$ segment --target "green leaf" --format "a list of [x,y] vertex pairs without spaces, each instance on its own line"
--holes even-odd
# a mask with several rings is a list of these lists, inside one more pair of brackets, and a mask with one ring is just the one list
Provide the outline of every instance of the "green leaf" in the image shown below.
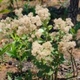
[[10,45],[9,50],[7,50],[6,54],[12,57],[15,57],[16,59],[17,55],[17,48],[15,44],[15,42],[14,42]]
[[43,75],[43,71],[39,71],[37,75],[38,77],[42,77]]
[[6,45],[2,48],[0,48],[0,55],[2,55],[6,52],[10,45]]
[[21,57],[21,60],[23,60],[27,57],[27,53],[23,53]]
[[20,76],[16,77],[15,76],[15,80],[22,80],[21,76],[19,77]]
[[53,73],[53,71],[49,71],[48,75],[52,75]]
[[10,76],[8,74],[8,80],[12,80]]
[[51,30],[53,26],[51,25],[49,25],[48,28],[48,30]]
[[12,10],[6,9],[2,10],[1,9],[0,13],[5,14],[10,12]]
[[71,27],[70,32],[73,36],[75,34],[75,30],[76,29],[72,28]]

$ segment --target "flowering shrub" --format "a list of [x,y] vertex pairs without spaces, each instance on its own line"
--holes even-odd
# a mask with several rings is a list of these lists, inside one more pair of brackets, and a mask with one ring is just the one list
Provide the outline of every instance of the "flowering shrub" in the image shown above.
[[[14,19],[8,17],[4,20],[1,20],[0,23],[0,34],[2,37],[0,36],[0,39],[3,39],[4,37],[8,39],[8,42],[10,39],[10,42],[4,44],[3,47],[7,44],[8,45],[9,45],[7,49],[6,50],[6,54],[7,54],[12,57],[18,59],[20,63],[20,66],[22,66],[22,62],[29,59],[30,57],[30,61],[36,66],[38,70],[37,72],[37,76],[40,77],[46,76],[48,79],[55,71],[59,71],[58,70],[59,65],[63,63],[64,59],[64,53],[68,54],[68,50],[69,50],[75,47],[76,45],[75,41],[73,41],[72,34],[70,33],[70,29],[74,26],[70,18],[68,18],[65,20],[60,19],[62,18],[54,19],[53,24],[54,22],[54,27],[53,25],[49,25],[50,15],[49,11],[48,9],[38,5],[35,9],[36,13],[35,17],[31,11],[28,15],[23,15],[22,13],[22,9],[19,9],[15,10],[15,14],[19,17]],[[53,32],[50,32],[50,30],[53,30]],[[20,67],[20,70],[22,70],[22,67]]]

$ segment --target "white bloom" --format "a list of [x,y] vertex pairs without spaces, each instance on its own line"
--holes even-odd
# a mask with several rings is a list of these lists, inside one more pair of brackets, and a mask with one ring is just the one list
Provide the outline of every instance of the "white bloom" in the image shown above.
[[30,24],[31,22],[29,17],[25,15],[23,17],[19,19],[20,26],[21,25],[30,26]]
[[8,17],[4,20],[6,20],[6,22],[10,23],[11,22],[11,18],[9,17]]
[[43,59],[46,60],[46,57],[50,56],[52,51],[52,46],[50,42],[46,42],[41,45],[42,44],[39,44],[36,40],[34,43],[33,41],[32,48],[32,55],[34,56],[39,60]]
[[19,9],[15,9],[15,13],[19,18],[23,16],[22,11],[24,9],[21,8]]
[[36,24],[36,26],[41,26],[42,24],[40,17],[37,15],[34,17],[33,16],[31,17],[30,18],[32,24]]
[[68,53],[69,48],[70,49],[73,49],[76,45],[77,44],[73,41],[68,41],[70,42],[63,41],[65,42],[60,42],[58,46],[58,50],[62,53]]
[[35,33],[36,37],[39,38],[40,38],[43,32],[44,32],[43,29],[40,29],[36,32]]
[[49,10],[46,8],[44,8],[38,5],[37,7],[36,5],[36,10],[35,8],[36,12],[41,19],[43,21],[49,19],[50,15]]
[[42,24],[40,17],[38,15],[34,18],[36,18],[36,24],[37,26],[41,26]]
[[21,36],[21,35],[29,33],[27,28],[24,26],[19,26],[17,31],[17,35]]
[[62,41],[68,41],[72,40],[72,34],[66,34],[66,36],[65,34],[61,40]]
[[67,26],[63,28],[63,31],[66,33],[68,33],[71,28],[71,26]]
[[53,47],[52,49],[52,43],[51,45],[50,41],[46,41],[48,42],[43,43],[43,45],[42,45],[44,49],[52,51]]
[[71,18],[66,18],[66,24],[69,26],[74,26],[74,25],[71,20]]
[[31,38],[35,38],[35,35],[33,34],[32,33]]
[[73,23],[72,23],[70,18],[67,18],[66,21],[65,21],[60,18],[56,19],[54,19],[54,29],[62,30],[63,32],[68,33],[71,28],[73,25]]
[[31,18],[30,16],[31,23],[34,24],[36,23],[36,19],[33,15]]
[[35,56],[40,55],[38,54],[42,51],[42,47],[36,40],[34,43],[33,41],[32,48],[32,55]]
[[30,24],[29,30],[30,32],[36,30],[37,28],[37,26],[33,24]]
[[65,21],[64,21],[60,18],[58,19],[54,19],[54,23],[55,23],[54,29],[61,29],[62,30],[66,25],[65,26]]
[[28,17],[31,17],[29,18],[33,17],[33,13],[31,11],[28,15]]
[[37,4],[35,9],[37,14],[37,11],[41,10],[42,8],[43,10],[43,7],[39,5],[38,6]]
[[51,56],[51,51],[46,49],[45,49],[39,54],[45,57],[49,56],[50,54]]

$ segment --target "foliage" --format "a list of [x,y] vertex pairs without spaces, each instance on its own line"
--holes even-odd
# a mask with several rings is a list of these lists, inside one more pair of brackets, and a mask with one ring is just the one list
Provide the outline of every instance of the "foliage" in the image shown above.
[[[18,68],[21,71],[19,72],[23,72],[23,63],[24,61],[31,62],[33,65],[30,66],[31,68],[28,68],[27,71],[28,71],[27,74],[24,74],[27,76],[26,80],[30,79],[32,80],[33,76],[33,73],[31,69],[33,67],[36,66],[36,73],[38,77],[41,77],[50,80],[51,76],[56,72],[58,72],[58,71],[60,64],[62,64],[64,60],[64,54],[68,53],[68,50],[73,49],[76,45],[72,38],[73,35],[71,34],[70,30],[72,29],[73,23],[72,24],[70,17],[64,20],[60,19],[62,18],[54,19],[53,24],[54,22],[54,27],[53,25],[49,25],[50,18],[50,14],[48,9],[43,7],[39,5],[38,4],[35,8],[31,8],[31,10],[30,12],[29,10],[28,12],[27,5],[25,5],[24,8],[27,15],[23,15],[22,13],[23,9],[22,8],[14,10],[17,17],[13,19],[8,17],[4,20],[2,20],[0,21],[1,27],[0,33],[4,35],[8,40],[11,40],[10,43],[9,43],[5,45],[9,45],[8,48],[4,48],[3,46],[3,51],[8,55],[13,58],[14,58],[19,61]],[[12,79],[9,76],[7,77],[10,79]],[[50,32],[50,30],[53,30],[53,32]],[[34,11],[32,12],[31,12],[32,10]]]

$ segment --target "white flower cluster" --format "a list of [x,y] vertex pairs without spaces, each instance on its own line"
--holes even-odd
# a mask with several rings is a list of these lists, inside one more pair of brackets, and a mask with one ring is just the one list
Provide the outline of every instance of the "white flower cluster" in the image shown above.
[[61,41],[58,46],[58,49],[61,53],[66,54],[67,54],[69,50],[74,48],[76,45],[77,44],[73,41],[66,41],[68,42],[62,41],[64,42]]
[[27,34],[33,31],[36,31],[38,28],[39,27],[42,25],[42,22],[39,16],[38,15],[34,16],[33,17],[33,13],[29,13],[28,15],[25,15],[19,19],[19,25],[17,33],[19,35],[23,34]]
[[[6,30],[8,30],[7,34],[9,31],[12,32],[15,30],[15,31],[17,34],[17,35],[21,36],[23,34],[27,34],[33,31],[34,31],[38,32],[36,33],[37,37],[40,31],[36,31],[42,24],[41,17],[40,19],[39,15],[33,16],[33,13],[29,13],[28,15],[22,15],[22,8],[18,9],[20,10],[15,10],[15,12],[18,17],[18,19],[16,19],[6,18],[5,20],[1,20],[0,23],[0,31],[4,32],[6,32]],[[3,31],[3,30],[4,30],[5,31]]]
[[18,17],[22,17],[23,16],[22,11],[24,9],[21,8],[19,9],[15,9],[15,13]]
[[36,15],[37,13],[42,21],[47,20],[50,18],[50,14],[48,9],[47,8],[43,8],[42,6],[37,5],[35,11],[36,9]]
[[[68,53],[69,50],[74,48],[76,45],[75,41],[72,41],[73,37],[72,34],[69,33],[69,31],[71,27],[68,27],[68,30],[66,30],[66,34],[62,37],[61,42],[59,42],[58,49],[61,53]],[[70,26],[73,26],[73,22],[72,24],[71,20],[69,22],[68,19],[66,19],[66,24]],[[69,24],[70,22],[71,24]]]
[[1,20],[0,23],[0,33],[1,31],[4,32],[6,35],[6,33],[10,33],[9,34],[13,32],[14,31],[18,34],[16,35],[22,36],[20,35],[31,33],[33,31],[35,31],[36,32],[35,35],[38,39],[41,35],[42,33],[42,31],[41,33],[39,29],[38,32],[37,29],[42,25],[42,21],[48,19],[50,16],[50,14],[47,8],[44,8],[38,5],[37,7],[36,5],[36,14],[38,15],[35,16],[34,17],[32,12],[27,15],[23,15],[22,12],[23,9],[22,8],[18,9],[15,10],[15,13],[18,17],[18,19],[13,19],[9,18],[9,17],[4,20]]
[[[62,53],[66,53],[67,51],[68,50],[75,47],[76,45],[77,44],[73,41],[71,41],[72,39],[72,34],[69,33],[69,29],[70,30],[73,25],[74,27],[73,23],[72,23],[70,18],[67,18],[65,21],[60,18],[59,19],[55,19],[54,22],[54,27],[52,28],[59,30],[58,32],[55,32],[55,31],[51,33],[49,33],[49,30],[45,29],[49,27],[42,28],[44,27],[42,25],[44,21],[48,21],[50,17],[50,14],[48,9],[46,8],[44,8],[38,5],[35,10],[36,10],[36,14],[35,17],[31,11],[28,15],[22,15],[22,9],[16,10],[15,11],[15,12],[18,17],[18,19],[13,19],[9,18],[9,17],[4,20],[1,20],[0,23],[0,35],[8,34],[8,35],[12,33],[14,33],[18,35],[20,37],[22,37],[24,34],[28,36],[28,41],[32,41],[32,45],[31,48],[32,46],[31,52],[34,57],[36,57],[36,59],[40,61],[43,60],[47,62],[49,61],[49,62],[53,60],[53,57],[52,52],[55,47],[54,48],[54,44],[58,44],[58,45],[57,49],[54,50],[57,50]],[[44,39],[41,38],[41,35],[43,34]],[[60,30],[62,32],[60,36]],[[43,42],[41,43],[37,42],[39,41]],[[55,42],[55,43],[52,42],[56,41]],[[44,31],[44,35],[43,33]],[[64,34],[66,35],[63,35]]]
[[[59,52],[64,53],[68,53],[68,50],[74,48],[76,45],[75,41],[72,41],[73,36],[71,36],[73,35],[69,33],[69,31],[72,27],[73,26],[75,25],[72,23],[70,18],[66,18],[66,20],[65,21],[60,18],[57,19],[55,19],[54,22],[54,29],[60,30],[61,31],[65,33],[66,34],[62,36],[64,37],[62,37],[60,43],[59,41],[58,48]],[[58,33],[57,31],[56,35]]]
[[42,44],[43,45],[39,44],[36,40],[34,43],[33,41],[32,48],[32,55],[37,57],[36,58],[36,59],[41,60],[41,59],[45,60],[49,60],[49,58],[48,58],[51,54],[51,53],[53,50],[52,44],[48,41]]
[[35,32],[35,36],[39,39],[44,31],[42,30],[44,29],[39,29]]
[[5,20],[1,20],[0,23],[0,35],[1,33],[6,34],[6,30],[7,32],[8,28],[10,28],[10,26],[11,18],[7,17]]
[[70,18],[67,18],[66,21],[65,21],[60,18],[59,19],[55,19],[54,22],[54,29],[58,29],[64,31],[62,32],[68,33],[72,26],[74,26],[74,24],[72,23]]
[[72,38],[72,34],[68,34],[70,33],[66,34],[65,34],[61,40],[62,41],[66,41],[64,42],[72,40],[73,36]]

